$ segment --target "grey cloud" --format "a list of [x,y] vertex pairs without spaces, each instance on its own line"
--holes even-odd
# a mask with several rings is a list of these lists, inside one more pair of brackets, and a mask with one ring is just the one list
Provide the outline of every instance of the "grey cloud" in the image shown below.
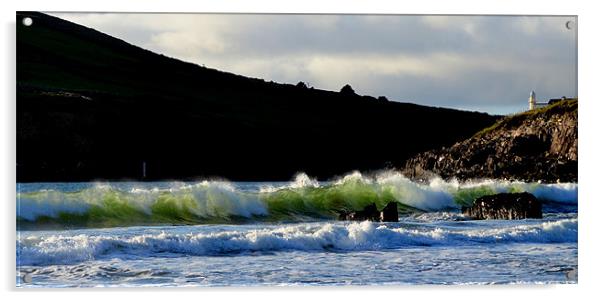
[[375,16],[353,15],[272,15],[135,14],[54,14],[60,17],[88,26],[157,52],[211,67],[249,76],[290,83],[305,81],[318,88],[335,90],[349,82],[359,93],[386,96],[391,99],[448,107],[483,110],[494,113],[505,113],[523,109],[530,90],[535,89],[542,99],[576,94],[575,77],[575,31],[566,29],[564,25],[567,20],[577,21],[571,17],[450,16]]

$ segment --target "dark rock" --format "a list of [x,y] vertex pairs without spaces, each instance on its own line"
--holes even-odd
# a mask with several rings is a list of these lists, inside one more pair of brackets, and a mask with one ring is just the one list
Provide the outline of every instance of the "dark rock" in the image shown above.
[[518,156],[531,156],[538,155],[547,151],[550,147],[550,142],[546,138],[535,136],[537,135],[527,134],[529,135],[519,136],[510,141],[509,148],[505,148],[509,151],[508,152]]
[[502,193],[494,195],[479,197],[481,198],[476,199],[471,207],[462,207],[462,213],[474,219],[506,219],[510,220],[514,219],[537,218],[542,218],[542,208],[541,204],[534,195],[526,192],[521,193]]
[[398,222],[397,202],[389,202],[382,212],[379,212],[377,208],[375,203],[370,204],[360,211],[354,211],[350,212],[346,211],[340,212],[339,215],[338,220],[345,221],[367,221],[365,220],[376,222],[380,221],[383,222]]
[[435,175],[446,179],[455,178],[461,180],[473,178],[502,178],[529,181],[558,182],[577,182],[577,100],[565,100],[548,107],[507,117],[501,120],[493,126],[483,130],[468,139],[445,148],[424,152],[406,161],[402,172],[408,177],[418,180],[426,180]]
[[397,202],[389,202],[381,212],[380,215],[380,221],[383,222],[398,222],[398,217],[399,219],[398,213]]
[[380,217],[380,213],[377,208],[375,203],[372,203],[364,208],[364,209],[360,211],[350,212],[344,212],[339,215],[339,220],[356,221],[363,221],[367,220],[372,221],[379,221]]

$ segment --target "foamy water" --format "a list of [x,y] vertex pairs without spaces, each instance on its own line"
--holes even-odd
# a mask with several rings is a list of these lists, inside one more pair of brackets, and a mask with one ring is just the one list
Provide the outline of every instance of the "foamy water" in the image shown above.
[[[460,183],[438,179],[420,185],[396,173],[382,173],[371,177],[353,173],[329,182],[319,182],[302,173],[292,182],[235,183],[222,181],[141,183],[43,184],[19,185],[18,198],[17,282],[19,286],[205,286],[238,285],[455,284],[522,283],[555,283],[576,282],[576,278],[566,275],[577,268],[577,183],[546,184],[487,180]],[[543,202],[544,220],[472,221],[461,215],[458,209],[476,197],[501,192],[531,192]],[[399,202],[401,214],[399,223],[333,222],[339,209],[360,209],[373,202],[382,207],[389,201]]]

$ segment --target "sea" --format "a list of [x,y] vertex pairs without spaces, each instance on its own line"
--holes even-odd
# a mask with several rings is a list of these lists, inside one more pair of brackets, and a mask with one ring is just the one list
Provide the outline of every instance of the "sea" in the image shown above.
[[[395,171],[366,175],[356,172],[328,181],[317,181],[302,173],[289,182],[230,182],[223,179],[189,182],[17,183],[16,285],[20,288],[113,287],[306,286],[379,285],[575,284],[578,279],[578,238],[577,183],[544,183],[501,180],[477,180],[461,182],[437,178],[422,182],[412,181]],[[461,207],[470,205],[475,198],[502,192],[524,192],[532,192],[543,204],[543,219],[505,220],[471,220],[461,214]],[[340,211],[360,210],[374,202],[380,210],[391,201],[398,202],[399,222],[365,222],[336,221]]]

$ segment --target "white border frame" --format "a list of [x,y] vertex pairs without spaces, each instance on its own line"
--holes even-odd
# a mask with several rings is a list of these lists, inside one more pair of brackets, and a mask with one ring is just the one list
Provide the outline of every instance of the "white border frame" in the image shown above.
[[[509,297],[555,299],[575,299],[597,290],[600,266],[600,217],[602,200],[596,188],[599,183],[597,174],[601,169],[599,156],[602,151],[599,140],[600,116],[600,104],[602,96],[599,90],[599,74],[602,68],[599,56],[602,52],[599,34],[601,11],[595,9],[595,1],[545,1],[495,0],[491,1],[463,0],[446,1],[424,0],[408,2],[375,0],[297,1],[260,0],[198,1],[172,0],[168,1],[148,0],[104,0],[95,2],[71,0],[30,0],[15,2],[2,1],[3,41],[1,48],[4,70],[0,73],[2,86],[5,96],[2,102],[0,122],[3,128],[0,132],[4,145],[1,149],[2,177],[1,184],[4,221],[0,221],[3,226],[5,242],[0,248],[4,259],[2,277],[3,297],[25,299],[43,297],[66,299],[97,298],[119,296],[156,299],[163,299],[173,293],[188,297],[226,297],[267,299],[280,299],[284,297],[298,299],[313,297],[362,299],[367,297],[388,298],[478,299],[505,299]],[[250,288],[156,289],[106,289],[60,290],[42,294],[35,290],[15,288],[15,168],[16,155],[15,144],[15,67],[15,14],[17,10],[54,11],[157,12],[292,13],[431,14],[476,14],[561,15],[578,15],[579,25],[579,94],[581,98],[579,112],[579,156],[581,162],[579,166],[580,199],[579,204],[579,283],[575,285],[470,287],[458,286],[331,287],[325,288],[296,287]]]

